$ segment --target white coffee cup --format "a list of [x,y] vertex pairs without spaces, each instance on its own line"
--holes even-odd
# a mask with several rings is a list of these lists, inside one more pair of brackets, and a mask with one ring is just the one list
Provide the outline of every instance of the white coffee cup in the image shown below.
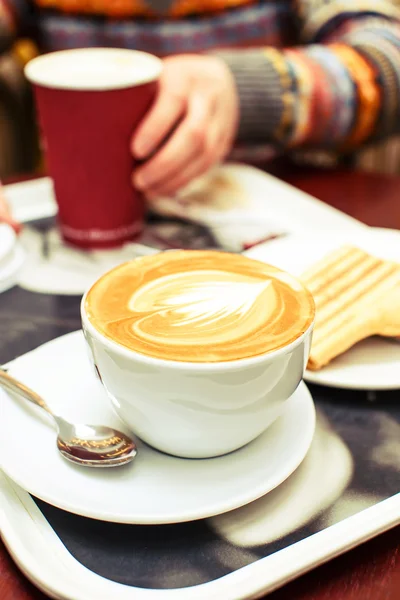
[[104,336],[89,321],[85,308],[86,295],[82,299],[81,310],[83,330],[96,370],[117,413],[136,435],[151,446],[169,454],[190,458],[202,458],[215,457],[238,449],[260,436],[281,414],[287,400],[295,391],[302,380],[310,352],[313,324],[295,341],[279,349],[260,356],[227,362],[213,363],[200,363],[180,362],[150,357],[125,348]]

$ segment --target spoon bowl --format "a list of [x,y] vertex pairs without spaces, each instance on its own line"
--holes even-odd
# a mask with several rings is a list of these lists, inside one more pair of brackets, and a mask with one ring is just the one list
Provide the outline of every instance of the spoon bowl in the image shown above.
[[133,459],[137,454],[136,446],[131,438],[119,431],[108,427],[79,424],[72,424],[59,417],[57,420],[59,433],[57,439],[57,446],[63,457],[72,462],[94,467],[111,467],[125,464]]
[[0,385],[4,388],[23,397],[46,411],[52,418],[57,428],[58,433],[57,442],[57,448],[64,458],[76,464],[83,466],[100,468],[122,466],[132,461],[137,453],[136,445],[131,437],[115,429],[100,425],[74,424],[55,414],[38,394],[14,378],[0,368]]

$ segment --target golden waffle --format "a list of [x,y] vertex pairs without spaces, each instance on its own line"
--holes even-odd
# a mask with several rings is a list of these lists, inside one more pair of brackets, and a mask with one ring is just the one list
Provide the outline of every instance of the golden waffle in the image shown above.
[[309,370],[318,370],[358,342],[373,335],[400,336],[400,264],[380,259],[370,255],[357,247],[345,246],[329,254],[303,274],[301,278],[314,297],[316,308],[316,319],[311,351],[308,366]]

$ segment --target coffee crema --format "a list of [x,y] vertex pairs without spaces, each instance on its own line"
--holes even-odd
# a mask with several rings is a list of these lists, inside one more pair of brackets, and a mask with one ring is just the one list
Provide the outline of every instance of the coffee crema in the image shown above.
[[101,333],[113,341],[131,350],[148,356],[167,360],[199,363],[232,361],[261,355],[288,345],[302,335],[311,325],[315,312],[313,298],[303,285],[291,276],[269,265],[238,255],[215,251],[184,251],[162,253],[137,259],[119,266],[107,273],[94,284],[87,294],[85,308],[90,323]]

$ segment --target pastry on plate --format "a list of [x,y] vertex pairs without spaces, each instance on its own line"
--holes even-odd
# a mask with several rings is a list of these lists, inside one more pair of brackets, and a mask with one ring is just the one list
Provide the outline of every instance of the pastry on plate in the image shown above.
[[327,255],[305,272],[301,278],[314,297],[316,305],[316,319],[311,351],[308,366],[309,370],[319,370],[335,358],[363,339],[375,335],[395,337],[400,336],[400,264],[375,257],[356,247],[344,246]]

